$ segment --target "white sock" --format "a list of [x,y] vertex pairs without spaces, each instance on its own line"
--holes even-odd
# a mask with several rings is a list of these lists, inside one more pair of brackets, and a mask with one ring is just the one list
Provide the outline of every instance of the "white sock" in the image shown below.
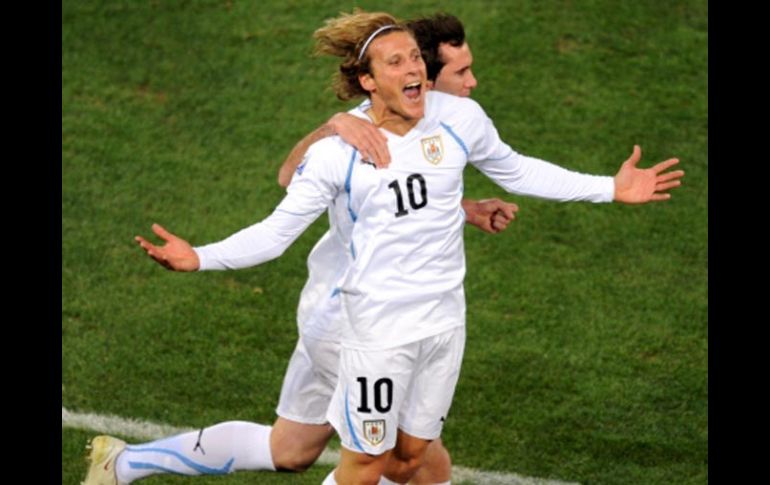
[[128,445],[117,459],[116,470],[119,482],[131,482],[150,475],[161,473],[172,473],[186,475],[216,475],[229,473],[238,470],[268,470],[275,471],[270,448],[270,438],[271,426],[241,421],[229,421],[196,431],[182,434],[139,445]]
[[334,476],[336,469],[335,467],[324,480],[321,485],[337,485],[337,483]]
[[445,482],[436,483],[433,485],[451,485],[451,481],[447,481]]

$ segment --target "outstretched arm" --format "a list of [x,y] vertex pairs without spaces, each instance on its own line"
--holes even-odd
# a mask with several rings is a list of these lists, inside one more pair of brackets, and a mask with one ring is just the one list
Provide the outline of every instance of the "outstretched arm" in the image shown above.
[[[315,201],[310,199],[319,193],[298,194],[295,190],[283,200],[270,216],[259,222],[240,230],[224,239],[214,243],[193,247],[186,241],[170,233],[157,224],[153,224],[153,232],[166,242],[163,246],[154,245],[139,235],[134,238],[150,257],[163,266],[174,271],[195,271],[240,269],[252,267],[279,257],[308,226],[322,213],[329,203],[327,199],[319,197]],[[312,188],[310,184],[306,184],[306,188]]]
[[370,122],[346,113],[337,113],[325,123],[297,143],[279,170],[278,183],[283,187],[287,187],[294,173],[301,162],[310,145],[324,138],[338,134],[345,141],[356,148],[361,154],[363,159],[373,161],[376,167],[381,168],[387,167],[390,163],[390,156],[387,146],[387,138]]
[[684,175],[684,170],[666,171],[680,161],[674,158],[661,162],[648,169],[636,168],[641,158],[641,148],[635,144],[631,157],[622,164],[620,169],[614,178],[615,187],[614,196],[615,201],[631,204],[636,204],[666,200],[671,197],[669,190],[682,185],[680,180]]
[[514,203],[509,203],[495,198],[477,201],[469,199],[462,199],[462,207],[466,214],[466,222],[475,226],[481,230],[488,233],[495,234],[504,230],[515,217],[515,213],[519,210],[518,206]]
[[164,228],[158,224],[153,224],[152,229],[155,234],[166,242],[163,246],[157,246],[151,243],[141,236],[136,236],[135,239],[150,257],[163,266],[170,270],[187,272],[192,271],[198,271],[200,264],[198,256],[190,244],[186,241],[169,232]]
[[139,235],[135,239],[148,255],[164,267],[177,271],[198,271],[240,269],[255,266],[279,257],[317,217],[325,211],[344,185],[347,161],[350,157],[351,148],[322,142],[310,148],[305,169],[300,176],[294,177],[284,198],[267,218],[242,229],[219,241],[201,246],[192,247],[188,242],[170,233],[157,224],[152,225],[154,233],[166,242],[162,245],[155,245]]

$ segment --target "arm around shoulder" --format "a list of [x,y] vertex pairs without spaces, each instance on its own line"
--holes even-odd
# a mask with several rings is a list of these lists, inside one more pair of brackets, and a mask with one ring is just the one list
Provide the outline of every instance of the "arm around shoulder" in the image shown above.
[[288,186],[291,180],[293,175],[301,163],[309,147],[314,143],[324,138],[331,136],[335,134],[332,127],[327,122],[314,130],[297,143],[289,154],[279,170],[278,177],[278,183],[284,188]]

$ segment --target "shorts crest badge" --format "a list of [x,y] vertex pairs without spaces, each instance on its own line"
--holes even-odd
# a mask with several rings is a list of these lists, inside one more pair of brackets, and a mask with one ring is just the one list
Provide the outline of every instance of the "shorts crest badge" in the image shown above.
[[443,156],[443,143],[440,135],[436,135],[428,138],[421,139],[422,149],[423,154],[426,160],[436,166],[441,160]]
[[385,436],[385,420],[365,420],[363,423],[364,438],[373,446],[379,445],[383,440]]

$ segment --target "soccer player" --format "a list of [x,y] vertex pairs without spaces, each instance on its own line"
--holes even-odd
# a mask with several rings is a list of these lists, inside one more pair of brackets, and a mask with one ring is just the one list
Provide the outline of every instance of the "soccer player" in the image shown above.
[[[173,437],[147,444],[130,446],[120,463],[126,463],[131,455],[135,465],[141,463],[142,467],[119,466],[121,484],[168,470],[193,475],[226,472],[236,469],[304,471],[318,459],[334,432],[324,416],[336,382],[337,355],[339,351],[338,329],[331,325],[326,328],[316,326],[315,337],[302,336],[303,322],[312,316],[319,294],[324,294],[334,275],[329,275],[327,270],[345,259],[346,248],[337,246],[331,230],[318,244],[309,257],[310,278],[302,294],[298,322],[301,336],[287,370],[277,412],[279,416],[271,427],[245,422],[225,422],[197,432]],[[439,91],[466,97],[477,84],[471,70],[472,60],[461,21],[452,15],[439,14],[409,22],[409,28],[414,31],[427,62],[429,83]],[[361,110],[355,109],[354,114],[340,113],[299,142],[279,171],[279,184],[286,186],[309,146],[322,138],[337,134],[364,154],[369,146],[372,155],[371,159],[384,168],[389,162],[386,139],[370,121],[364,121]],[[514,216],[516,205],[495,199],[475,201],[463,199],[462,205],[468,222],[489,233],[502,232]],[[451,477],[451,459],[438,438],[429,446],[424,465],[411,482],[419,484],[448,484]],[[96,437],[91,446],[103,459],[93,459],[94,473],[112,478],[113,468],[106,474],[103,465],[126,444],[108,437]],[[189,466],[199,461],[199,449],[209,450],[209,455],[220,450],[227,458],[215,463],[223,463],[235,456],[242,457],[229,468],[213,466]],[[178,454],[158,453],[153,458],[147,449],[174,450]],[[250,459],[229,453],[237,447],[251,455]],[[311,361],[319,356],[325,357],[318,366]],[[306,349],[306,341],[311,342],[312,354]],[[335,213],[330,210],[330,217],[334,228]],[[89,485],[94,479],[90,474],[85,483]]]
[[[306,469],[316,460],[333,434],[331,427],[319,427],[318,423],[325,423],[325,417],[318,417],[317,412],[327,407],[336,381],[336,360],[316,367],[327,370],[322,374],[313,368],[312,357],[319,355],[333,356],[339,345],[338,325],[329,317],[326,328],[315,324],[313,335],[306,335],[304,322],[314,317],[314,312],[333,289],[329,285],[337,271],[336,265],[345,259],[346,248],[339,244],[340,238],[324,236],[309,257],[310,278],[302,294],[298,315],[301,336],[287,370],[277,412],[279,416],[272,428],[271,445],[275,463],[292,463]],[[437,90],[459,96],[468,96],[477,83],[471,70],[472,56],[466,41],[463,24],[455,17],[446,13],[407,22],[408,27],[414,33],[427,64],[428,84]],[[380,168],[386,167],[390,161],[386,138],[358,108],[349,113],[338,113],[296,145],[279,171],[279,184],[287,186],[310,145],[323,138],[337,134],[357,149],[364,159],[371,160]],[[476,201],[463,198],[462,205],[468,222],[487,232],[494,233],[503,230],[514,216],[517,206],[495,199]],[[419,484],[447,484],[451,477],[451,458],[439,438],[429,445],[424,463],[411,482]],[[324,352],[308,352],[305,342],[312,342],[313,347],[326,346],[331,348]],[[338,213],[330,211],[333,228],[338,225],[334,220]]]
[[[326,366],[328,370],[324,379],[315,371],[301,336],[285,377],[278,410],[279,417],[274,424],[271,437],[272,452],[276,463],[294,463],[306,469],[315,461],[332,435],[331,427],[325,430],[316,426],[321,420],[311,410],[313,405],[319,409],[327,407],[336,377],[336,362]],[[464,26],[454,15],[438,14],[410,21],[406,24],[415,36],[426,64],[428,85],[437,90],[459,96],[468,96],[477,84],[471,68],[473,58],[465,37]],[[360,109],[349,113],[339,113],[298,143],[287,158],[279,171],[279,184],[286,187],[310,144],[337,133],[347,142],[356,147],[364,159],[372,160],[379,168],[387,167],[390,161],[386,137],[369,121],[360,116]],[[301,335],[306,320],[310,318],[319,298],[324,298],[331,289],[320,283],[318,274],[324,274],[322,268],[340,259],[346,249],[330,238],[319,243],[318,249],[312,252],[308,262],[311,274],[302,296],[298,321]],[[488,232],[498,232],[506,227],[517,207],[495,199],[480,201],[463,199],[462,204],[468,222]],[[417,484],[448,484],[451,478],[451,459],[440,438],[429,444],[422,466],[411,482]],[[332,325],[328,329],[316,330],[316,335],[303,338],[318,345],[339,345],[339,339]],[[322,286],[319,292],[313,284]],[[330,218],[336,217],[332,210]]]
[[668,199],[667,190],[678,186],[682,171],[665,172],[679,161],[673,158],[648,169],[636,168],[641,155],[638,146],[614,178],[579,174],[517,153],[500,140],[493,125],[476,102],[427,90],[425,66],[413,36],[390,18],[357,14],[334,19],[316,33],[320,50],[343,58],[337,88],[342,97],[369,96],[370,103],[359,108],[385,132],[394,161],[387,170],[378,170],[338,137],[326,138],[312,146],[289,187],[286,197],[269,218],[220,242],[194,249],[185,241],[154,225],[154,230],[167,244],[158,247],[140,237],[136,238],[151,257],[168,268],[181,271],[248,267],[276,257],[329,205],[348,217],[346,227],[337,232],[349,249],[345,268],[324,307],[343,306],[343,327],[339,377],[328,416],[344,444],[338,469],[326,479],[330,483],[378,483],[387,463],[387,478],[401,484],[409,479],[419,465],[428,443],[438,437],[454,392],[464,345],[464,315],[461,189],[461,171],[469,161],[510,192],[558,200],[638,203]]

